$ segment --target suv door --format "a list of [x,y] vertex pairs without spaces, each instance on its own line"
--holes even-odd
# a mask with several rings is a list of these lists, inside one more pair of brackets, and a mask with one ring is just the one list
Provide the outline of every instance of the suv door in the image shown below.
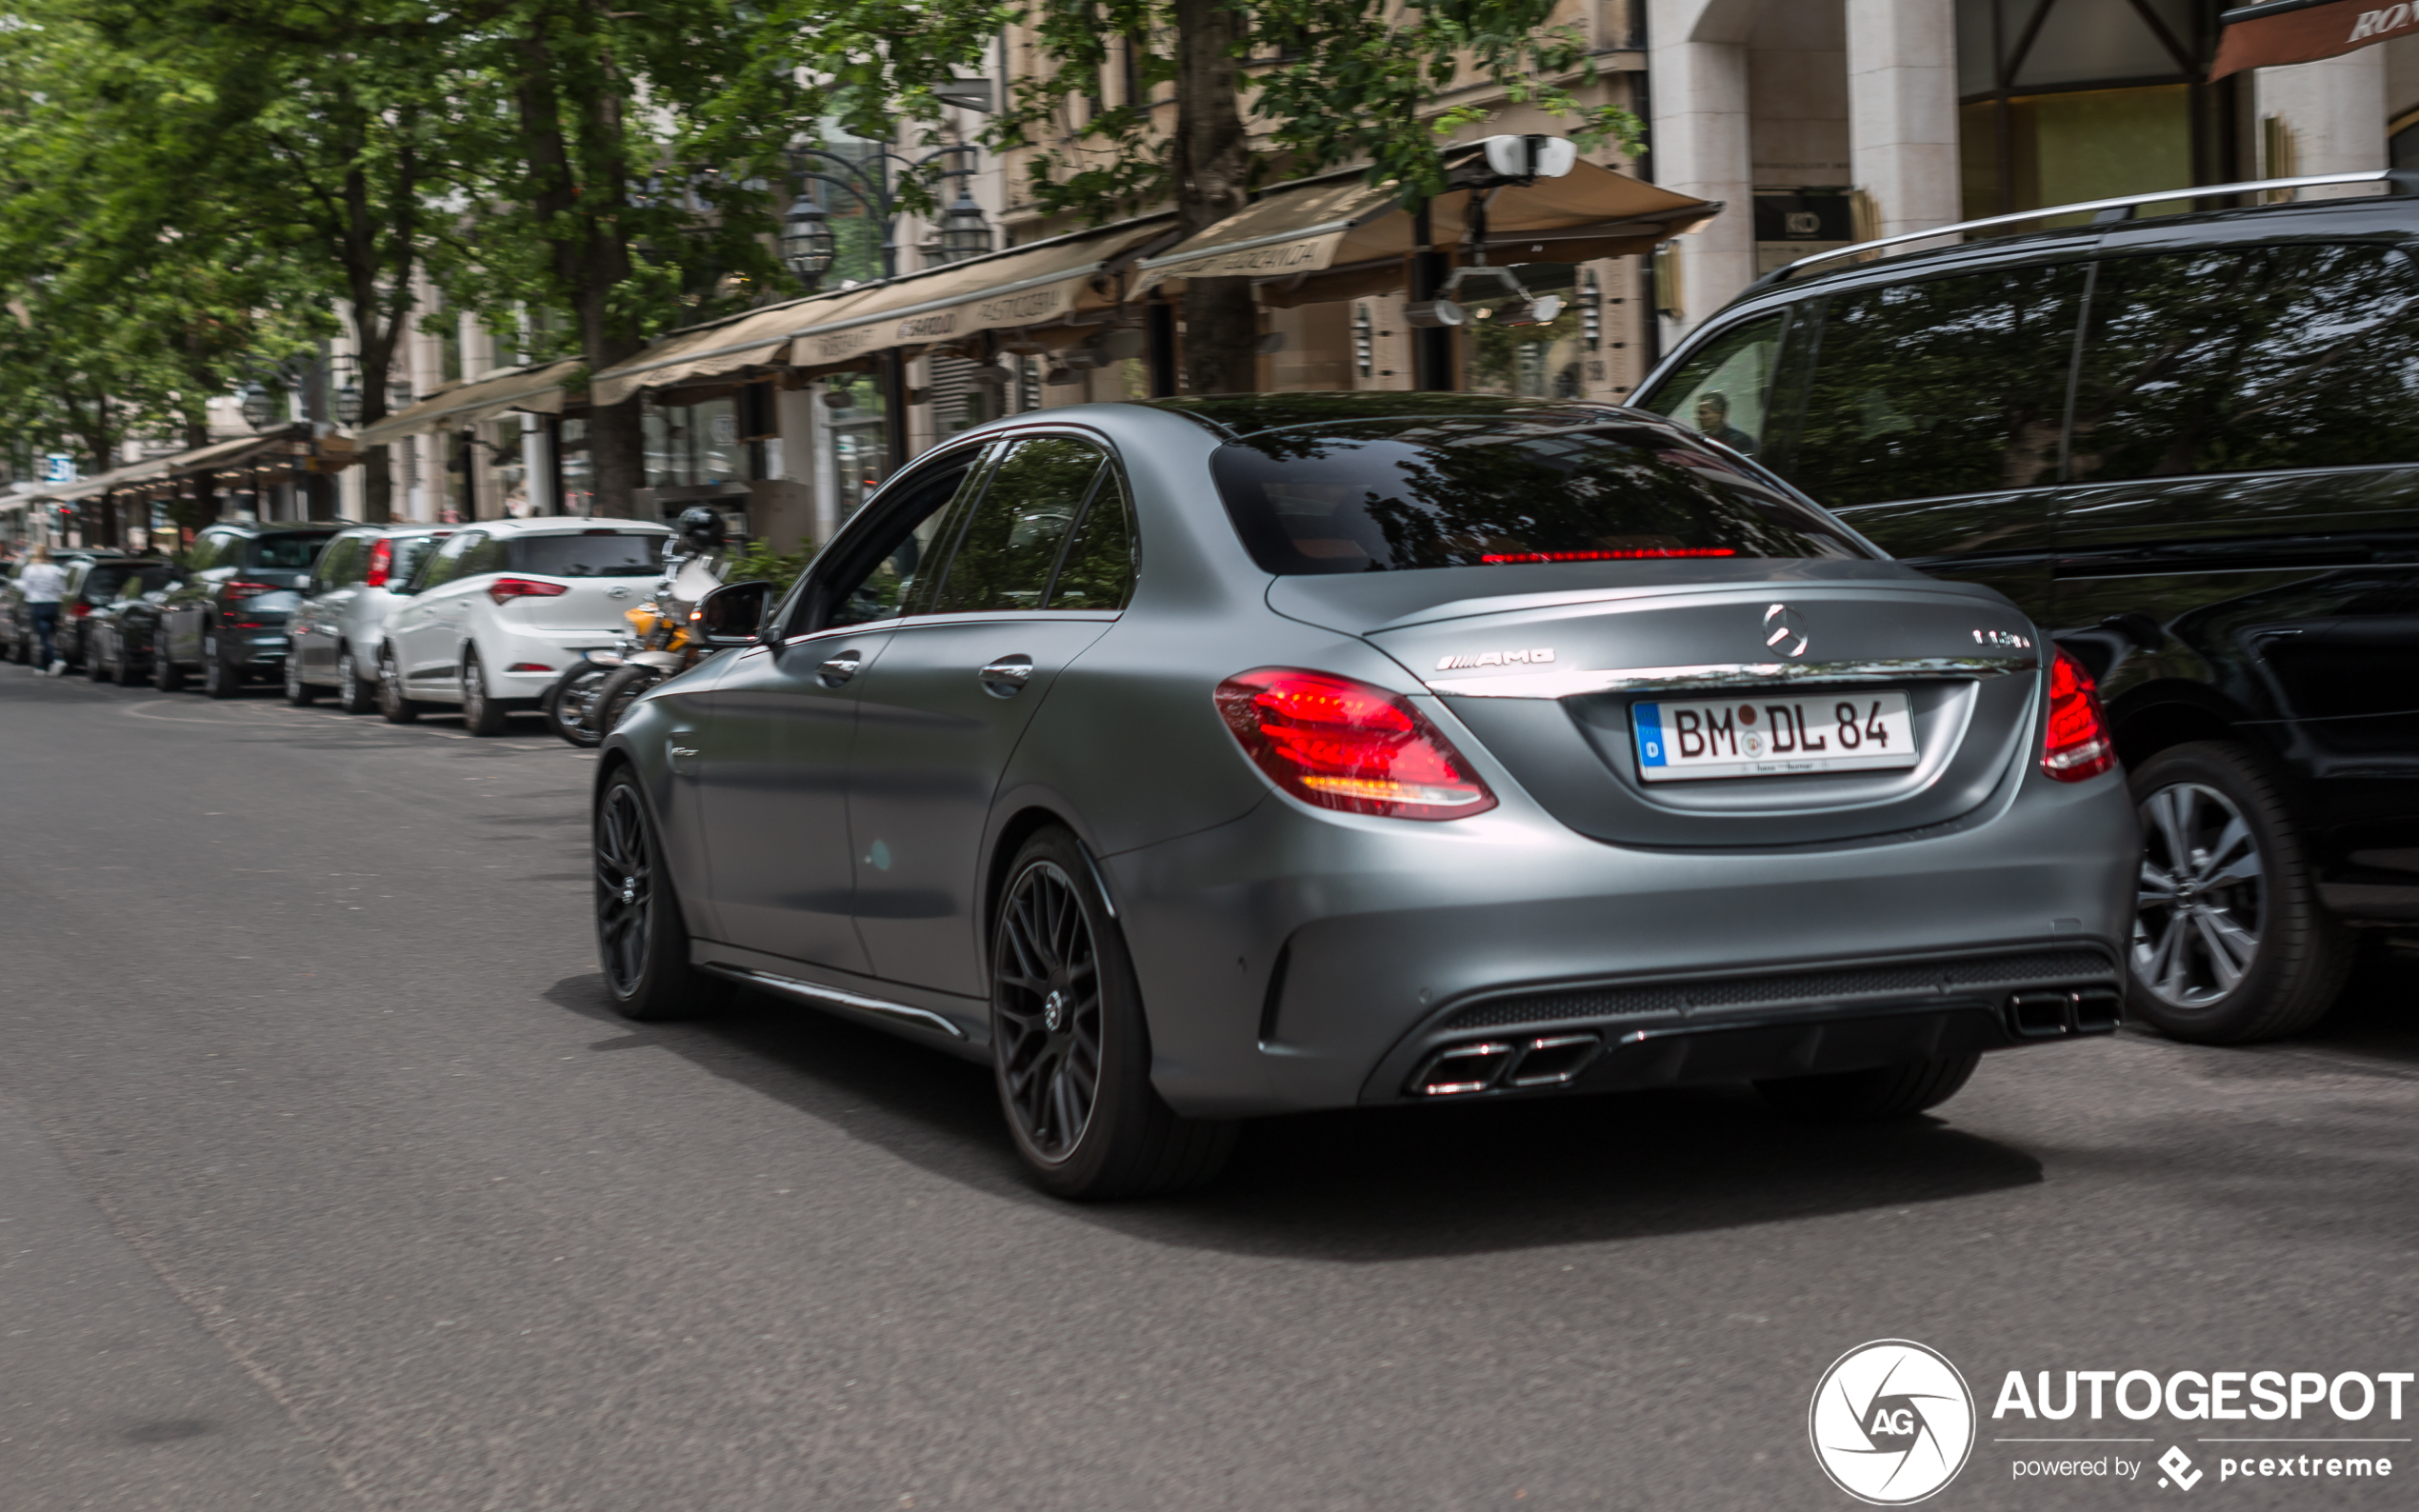
[[928,617],[899,624],[878,661],[859,676],[857,733],[850,767],[848,812],[854,862],[855,917],[875,976],[976,998],[986,991],[981,953],[982,856],[991,801],[1013,749],[1057,675],[1113,624],[1130,590],[1133,529],[1123,478],[1105,447],[1073,435],[1041,435],[1011,441],[965,516]]
[[846,794],[861,680],[903,618],[918,613],[943,552],[941,538],[953,504],[980,473],[977,446],[930,459],[868,504],[873,512],[848,529],[813,566],[788,605],[780,639],[737,652],[705,696],[702,726],[690,741],[690,757],[674,756],[675,788],[693,783],[704,833],[710,914],[719,939],[745,948],[864,974],[868,964],[851,917],[854,887]]

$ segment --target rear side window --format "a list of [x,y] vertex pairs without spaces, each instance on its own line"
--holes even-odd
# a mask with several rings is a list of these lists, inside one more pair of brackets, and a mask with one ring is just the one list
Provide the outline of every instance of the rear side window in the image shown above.
[[139,570],[139,564],[95,564],[80,585],[80,596],[90,603],[104,603],[115,598],[120,588]]
[[417,584],[417,587],[423,590],[434,587],[462,575],[464,555],[486,539],[482,533],[471,532],[453,536],[446,541],[442,548],[430,558],[424,570],[425,574]]
[[1831,507],[2055,485],[2065,402],[2086,273],[2082,264],[2069,263],[1880,287],[1834,296],[1826,303],[1791,479],[1818,501]]
[[2099,265],[2076,401],[2070,465],[2074,481],[2097,482],[2198,473],[2419,461],[2419,293],[2410,266],[2398,251],[2369,246],[2301,246],[2110,259]]
[[256,567],[273,569],[303,569],[310,567],[333,533],[280,532],[257,537],[252,543],[246,565]]
[[1130,600],[1134,583],[1134,529],[1123,478],[1113,464],[1105,469],[1070,544],[1049,597],[1048,607],[1054,609],[1122,609]]
[[1268,431],[1225,446],[1212,455],[1212,473],[1236,530],[1261,568],[1284,576],[1477,566],[1701,557],[1854,557],[1866,554],[1836,525],[1750,471],[1668,431],[1579,413],[1533,421],[1503,416],[1377,421]]
[[230,548],[236,539],[224,533],[204,533],[187,552],[186,565],[189,569],[196,572],[214,568],[227,564],[231,555]]
[[1781,348],[1784,317],[1777,314],[1749,322],[1715,337],[1689,356],[1644,407],[1752,456],[1767,437],[1769,398]]
[[940,613],[1041,609],[1067,538],[1109,464],[1104,451],[1084,442],[1068,437],[1043,437],[1016,441],[993,471],[967,524],[930,612]]
[[[510,570],[542,575],[571,577],[623,577],[661,575],[665,535],[657,532],[597,530],[514,537],[509,544]],[[472,571],[507,569],[501,561],[493,567],[472,567]]]

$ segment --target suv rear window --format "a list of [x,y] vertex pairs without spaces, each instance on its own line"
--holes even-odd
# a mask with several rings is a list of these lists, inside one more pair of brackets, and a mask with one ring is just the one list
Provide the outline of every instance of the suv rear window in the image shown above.
[[628,531],[585,531],[513,537],[510,545],[510,570],[550,576],[650,576],[662,572],[662,545],[669,538],[663,533]]
[[253,567],[276,569],[303,569],[312,567],[320,550],[336,532],[281,532],[257,537],[251,543],[247,565]]
[[1494,565],[1689,558],[1863,557],[1866,551],[1830,520],[1721,455],[1661,430],[1589,415],[1533,420],[1481,416],[1366,421],[1261,432],[1213,452],[1212,472],[1234,527],[1260,567],[1280,576]]

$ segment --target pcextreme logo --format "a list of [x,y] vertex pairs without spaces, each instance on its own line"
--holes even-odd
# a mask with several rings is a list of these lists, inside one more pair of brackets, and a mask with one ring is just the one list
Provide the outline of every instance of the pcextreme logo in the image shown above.
[[1949,1484],[1966,1464],[1976,1437],[1976,1412],[1970,1392],[1958,1369],[1936,1350],[1908,1340],[1880,1340],[1860,1345],[1834,1361],[1818,1383],[1809,1410],[1809,1434],[1815,1457],[1830,1480],[1849,1495],[1874,1505],[1903,1505],[1924,1501]]

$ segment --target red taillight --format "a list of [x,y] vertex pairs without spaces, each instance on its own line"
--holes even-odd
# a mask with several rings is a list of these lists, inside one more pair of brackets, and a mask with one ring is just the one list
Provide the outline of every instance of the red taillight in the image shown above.
[[391,540],[380,539],[373,546],[369,558],[365,585],[373,587],[384,587],[389,583],[393,564],[393,548]]
[[228,598],[235,600],[247,599],[281,590],[277,586],[245,581],[231,581],[226,585],[225,591]]
[[1291,668],[1261,668],[1229,678],[1215,690],[1219,711],[1255,764],[1286,790],[1309,803],[1339,811],[1417,820],[1452,820],[1490,810],[1498,802],[1439,731],[1407,699],[1363,683],[1329,674]]
[[562,595],[568,591],[568,585],[533,580],[507,577],[497,579],[487,590],[491,600],[500,607],[511,600],[522,597],[549,597]]
[[80,601],[70,606],[70,618],[80,618],[89,615],[91,611],[90,606]]
[[2063,782],[2079,782],[2109,772],[2117,763],[2091,677],[2061,648],[2057,651],[2051,667],[2047,738],[2041,766],[2048,776]]

